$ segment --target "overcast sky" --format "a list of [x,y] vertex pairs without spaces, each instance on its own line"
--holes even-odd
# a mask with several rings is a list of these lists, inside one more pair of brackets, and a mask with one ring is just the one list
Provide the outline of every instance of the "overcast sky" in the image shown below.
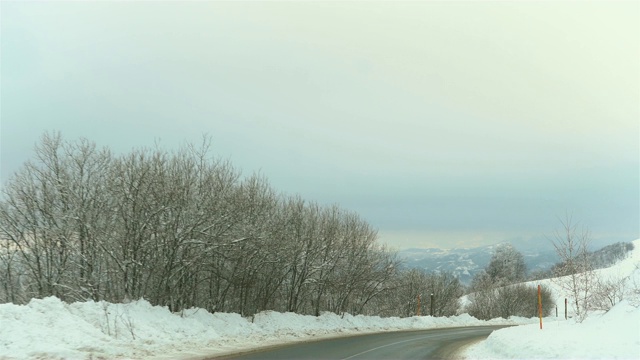
[[594,238],[627,241],[640,237],[639,151],[640,87],[640,7],[636,2],[122,2],[1,2],[1,177],[3,184],[31,156],[34,145],[45,131],[58,130],[68,140],[85,137],[120,153],[158,141],[170,150],[185,142],[198,142],[205,132],[213,137],[215,154],[228,159],[246,175],[259,170],[277,190],[353,210],[379,230],[380,240],[394,247],[469,247],[511,240],[542,239],[560,226],[558,219],[568,212],[592,230]]

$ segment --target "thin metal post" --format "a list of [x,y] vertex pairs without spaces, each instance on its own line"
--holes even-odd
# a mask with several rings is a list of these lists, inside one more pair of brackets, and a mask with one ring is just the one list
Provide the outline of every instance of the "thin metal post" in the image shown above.
[[433,316],[434,316],[434,304],[435,306],[434,299],[434,295],[432,292],[430,295],[431,304],[430,309],[430,315]]

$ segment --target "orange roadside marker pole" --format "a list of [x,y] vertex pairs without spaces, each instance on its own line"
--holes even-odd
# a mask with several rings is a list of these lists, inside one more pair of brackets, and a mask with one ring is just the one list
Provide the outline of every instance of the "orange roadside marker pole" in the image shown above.
[[542,309],[541,290],[541,285],[538,285],[538,309],[540,325],[540,329],[544,328],[543,327],[542,322]]

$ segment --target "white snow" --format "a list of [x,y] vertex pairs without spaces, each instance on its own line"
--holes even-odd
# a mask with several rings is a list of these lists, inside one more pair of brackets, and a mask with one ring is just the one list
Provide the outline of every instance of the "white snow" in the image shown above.
[[[468,348],[463,355],[469,359],[640,359],[640,300],[638,292],[640,288],[640,239],[633,241],[634,249],[627,258],[609,268],[595,271],[602,278],[611,280],[627,278],[626,285],[629,295],[607,312],[590,314],[581,324],[571,319],[564,321],[564,297],[571,299],[560,287],[557,280],[553,281],[549,279],[532,283],[550,287],[555,296],[561,319],[553,318],[544,320],[542,330],[535,324],[501,329],[493,332],[486,340]],[[569,316],[573,316],[573,309],[569,308]]]
[[494,324],[516,324],[529,323],[535,320],[521,318],[480,321],[465,314],[448,318],[417,317],[405,318],[387,318],[345,315],[341,316],[331,313],[326,313],[318,317],[267,311],[245,319],[238,314],[218,313],[212,314],[202,309],[193,309],[175,314],[163,307],[153,306],[143,299],[126,304],[114,304],[90,301],[66,304],[53,296],[43,299],[35,299],[23,306],[8,304],[0,304],[0,359],[28,359],[45,358],[49,359],[130,358],[164,358],[171,359],[223,354],[239,350],[280,343],[359,333],[411,329]]
[[[318,317],[267,311],[245,319],[238,314],[218,313],[212,314],[202,309],[190,309],[176,314],[163,307],[153,306],[143,299],[125,304],[114,304],[90,301],[67,304],[53,297],[43,299],[35,299],[26,305],[0,304],[0,359],[150,359],[189,359],[220,355],[246,349],[281,343],[360,333],[412,329],[499,324],[522,325],[496,331],[488,339],[469,348],[465,353],[468,358],[542,359],[547,358],[574,359],[599,358],[640,359],[640,304],[625,300],[606,313],[592,315],[582,323],[553,317],[544,319],[544,330],[538,329],[538,319],[511,318],[480,321],[466,314],[445,318],[422,317],[400,318],[387,318],[344,315],[326,313]],[[612,276],[634,276],[640,286],[640,240],[636,240],[633,255],[611,268],[600,270]]]
[[466,314],[447,318],[418,317],[404,318],[386,318],[325,313],[319,317],[269,311],[262,312],[252,317],[244,318],[237,314],[216,313],[212,314],[202,309],[193,309],[175,314],[163,307],[153,306],[143,299],[126,304],[114,304],[90,301],[66,304],[54,297],[35,299],[23,306],[8,304],[0,305],[0,359],[66,359],[115,358],[140,359],[144,358],[177,359],[219,355],[239,350],[282,343],[359,333],[457,326],[467,326],[493,324],[517,324],[530,323],[536,319],[515,318],[507,320],[498,319],[487,322],[478,320]]
[[554,321],[550,323],[544,323],[541,331],[538,324],[533,324],[502,329],[493,332],[488,339],[467,349],[465,356],[470,359],[640,359],[640,312],[638,307],[630,305],[628,301],[623,301],[602,316],[591,316],[581,323],[577,323],[573,321]]

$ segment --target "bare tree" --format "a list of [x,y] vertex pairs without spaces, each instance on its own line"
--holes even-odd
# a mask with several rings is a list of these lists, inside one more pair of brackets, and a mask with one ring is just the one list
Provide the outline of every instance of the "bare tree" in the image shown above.
[[496,287],[491,278],[484,270],[473,277],[470,288],[470,292],[468,296],[470,303],[465,310],[471,315],[479,319],[490,319],[498,316],[498,301],[496,291]]
[[[433,316],[450,316],[458,314],[459,300],[464,293],[464,289],[458,278],[449,272],[432,272],[428,273],[420,269],[411,269],[396,272],[393,278],[387,284],[388,289],[382,302],[379,306],[383,314],[390,316],[413,316],[417,314],[419,307],[421,315],[430,315],[433,306]],[[433,297],[434,304],[430,303]]]
[[523,255],[515,249],[512,245],[507,243],[498,246],[485,270],[487,274],[495,286],[503,286],[523,281],[526,274],[526,266]]
[[[23,277],[21,269],[21,265],[18,252],[10,240],[0,237],[0,303],[4,303],[8,302],[13,303],[24,303],[23,290],[21,284]],[[0,214],[2,214],[1,209]]]
[[433,314],[435,316],[451,316],[457,313],[459,306],[459,299],[464,293],[464,289],[458,278],[449,272],[441,272],[437,273],[431,273],[427,278],[427,288],[430,297],[433,294],[434,307],[433,305]]
[[42,142],[36,149],[37,162],[29,162],[13,177],[11,182],[6,186],[5,195],[6,200],[1,209],[1,237],[12,242],[12,246],[17,249],[30,280],[27,284],[27,297],[41,297],[55,295],[65,300],[65,283],[71,267],[70,259],[72,255],[75,238],[72,225],[74,221],[68,187],[68,174],[66,170],[66,160],[62,154],[62,141],[60,135],[47,135],[42,136]]
[[388,315],[407,317],[417,315],[419,307],[423,305],[429,291],[426,285],[426,273],[419,269],[410,269],[397,274],[396,282],[397,286],[393,291],[393,296],[388,297],[391,301],[390,307],[395,308],[397,312],[392,312]]
[[571,216],[567,215],[563,221],[561,219],[562,229],[555,232],[555,236],[551,241],[561,261],[560,265],[556,267],[556,279],[557,284],[567,291],[572,299],[572,303],[576,314],[577,320],[581,322],[586,318],[591,304],[592,289],[595,281],[595,275],[591,263],[588,249],[591,237],[590,232],[584,227],[578,228],[578,224],[573,221]]

